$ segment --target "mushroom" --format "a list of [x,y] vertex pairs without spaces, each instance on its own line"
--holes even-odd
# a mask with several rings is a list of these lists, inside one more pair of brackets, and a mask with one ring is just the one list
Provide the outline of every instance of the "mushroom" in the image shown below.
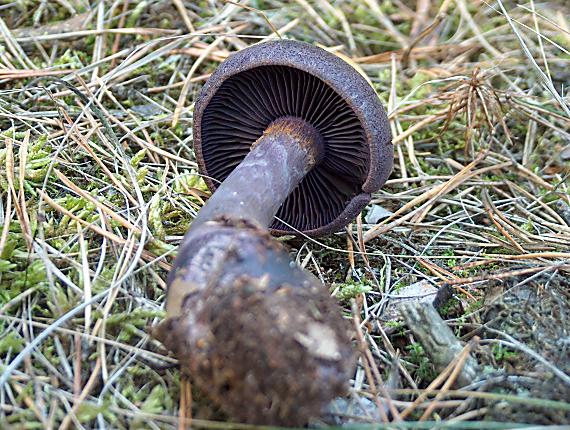
[[316,278],[293,263],[283,245],[268,234],[303,234],[313,236],[336,232],[348,224],[370,200],[371,193],[379,189],[391,173],[393,150],[387,117],[374,90],[356,70],[334,54],[302,42],[282,40],[252,46],[230,56],[207,81],[194,107],[194,147],[200,170],[213,194],[195,218],[181,245],[168,280],[167,317],[155,330],[156,336],[178,357],[182,370],[233,419],[246,423],[281,425],[303,425],[331,399],[344,393],[354,362],[348,327],[336,302]]

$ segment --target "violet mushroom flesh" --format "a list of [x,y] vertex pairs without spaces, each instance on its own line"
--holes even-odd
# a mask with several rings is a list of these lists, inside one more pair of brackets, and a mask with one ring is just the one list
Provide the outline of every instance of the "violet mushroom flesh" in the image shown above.
[[180,247],[168,280],[167,317],[156,330],[157,337],[178,357],[182,370],[234,420],[254,424],[303,425],[328,402],[345,391],[354,360],[347,326],[334,299],[314,276],[298,268],[282,245],[270,237],[269,233],[319,235],[332,233],[346,226],[365,206],[391,173],[393,150],[387,117],[374,90],[356,70],[333,54],[305,43],[283,40],[255,45],[229,57],[209,79],[196,103],[194,113],[194,147],[199,165],[213,194],[193,222]]

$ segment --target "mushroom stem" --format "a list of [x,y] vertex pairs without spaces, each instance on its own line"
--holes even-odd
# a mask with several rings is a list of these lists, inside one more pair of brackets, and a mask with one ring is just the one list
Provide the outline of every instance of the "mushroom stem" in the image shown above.
[[268,227],[283,202],[309,171],[322,157],[322,139],[318,131],[304,120],[292,117],[282,117],[271,123],[260,138],[252,146],[252,150],[219,187],[193,222],[192,228],[196,228],[206,221],[222,216],[236,220],[245,220],[261,227]]
[[302,120],[286,117],[274,121],[254,144],[252,150],[213,195],[192,224],[181,246],[168,280],[167,317],[154,331],[154,335],[178,357],[182,370],[233,418],[243,422],[259,424],[304,425],[311,416],[318,415],[322,406],[334,397],[343,393],[353,361],[347,326],[335,301],[316,278],[293,263],[284,247],[270,236],[266,228],[285,199],[322,156],[322,140],[316,129]]

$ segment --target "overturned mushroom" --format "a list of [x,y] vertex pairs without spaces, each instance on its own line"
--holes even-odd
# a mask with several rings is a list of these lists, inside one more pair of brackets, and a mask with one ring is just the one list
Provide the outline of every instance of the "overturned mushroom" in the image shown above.
[[373,193],[385,182],[392,168],[393,147],[386,115],[374,91],[357,71],[333,54],[304,43],[284,40],[256,45],[230,56],[208,80],[194,108],[194,144],[199,166],[214,194],[197,216],[182,243],[168,281],[167,318],[156,330],[157,336],[176,354],[184,371],[234,419],[252,424],[303,425],[311,415],[318,415],[323,404],[344,391],[354,361],[346,325],[335,302],[316,278],[295,265],[282,245],[270,237],[267,228],[278,234],[299,232],[315,236],[340,230],[365,207]]

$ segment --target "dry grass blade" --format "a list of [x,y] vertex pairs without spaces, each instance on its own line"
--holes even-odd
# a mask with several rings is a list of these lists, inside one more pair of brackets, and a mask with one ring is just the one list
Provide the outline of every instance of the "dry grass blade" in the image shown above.
[[136,233],[140,233],[141,232],[140,228],[134,225],[98,200],[94,197],[85,191],[80,188],[76,185],[70,180],[61,172],[55,168],[54,172],[61,181],[68,187],[79,195],[92,203],[108,215],[114,220],[120,223],[120,224]]
[[437,28],[438,25],[444,20],[447,15],[447,11],[450,5],[451,0],[444,0],[441,5],[432,23],[420,32],[414,40],[410,43],[408,47],[405,51],[402,58],[403,67],[405,68],[408,64],[410,58],[410,54],[414,47]]
[[60,212],[79,223],[92,230],[99,235],[111,240],[118,244],[122,245],[128,242],[124,239],[94,224],[92,224],[80,218],[57,203],[42,190],[36,190],[40,195],[51,207]]
[[[5,141],[6,145],[6,178],[8,186],[8,192],[10,192],[14,201],[15,208],[18,219],[23,229],[23,233],[29,249],[32,247],[32,238],[27,211],[25,203],[21,198],[22,192],[16,193],[16,190],[14,182],[15,176],[13,143],[12,139],[7,138]],[[22,186],[24,169],[20,163],[19,177],[21,178],[18,185]]]
[[[366,242],[373,239],[408,220],[421,210],[427,208],[440,197],[454,189],[472,176],[476,174],[471,172],[474,167],[485,157],[482,154],[466,166],[452,178],[449,181],[432,188],[428,191],[410,201],[380,224],[367,232],[364,238]],[[419,205],[423,205],[404,216],[401,215],[411,209]],[[389,222],[394,219],[397,221]]]
[[569,118],[570,116],[570,108],[564,99],[560,95],[557,90],[553,85],[551,77],[544,72],[537,63],[524,40],[504,6],[503,2],[500,0],[496,0],[503,14],[507,20],[518,40],[526,57],[537,72],[542,81],[543,84],[552,95],[559,105],[564,111]]

